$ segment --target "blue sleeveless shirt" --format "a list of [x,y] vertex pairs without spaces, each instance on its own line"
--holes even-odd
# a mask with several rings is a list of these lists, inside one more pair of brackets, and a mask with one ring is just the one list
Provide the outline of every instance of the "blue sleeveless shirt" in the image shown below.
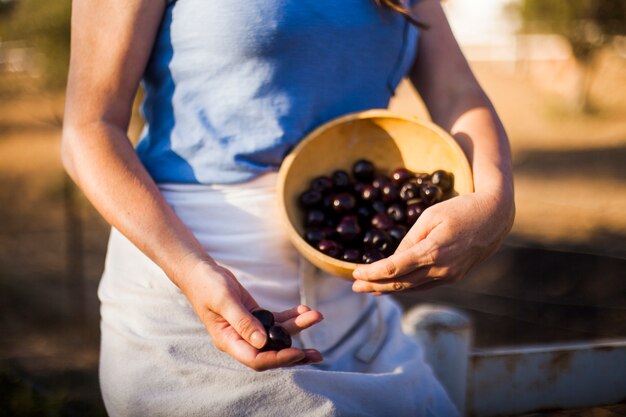
[[418,31],[399,14],[378,6],[370,0],[169,0],[143,80],[145,97],[142,109],[147,125],[137,146],[138,156],[156,182],[197,183],[207,184],[243,182],[268,171],[277,169],[285,155],[311,130],[327,121],[348,113],[374,108],[385,108],[398,83],[410,68],[416,49]]

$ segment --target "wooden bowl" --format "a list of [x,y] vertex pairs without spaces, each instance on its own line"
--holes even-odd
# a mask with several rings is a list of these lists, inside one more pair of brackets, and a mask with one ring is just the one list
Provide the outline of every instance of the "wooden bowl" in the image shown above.
[[370,110],[344,116],[333,120],[317,128],[304,138],[285,159],[280,168],[277,186],[279,205],[282,218],[287,227],[290,241],[306,259],[319,268],[333,275],[352,280],[352,273],[358,265],[327,256],[308,244],[303,237],[304,227],[302,223],[303,214],[298,202],[298,196],[308,188],[311,180],[319,175],[329,175],[338,168],[350,172],[352,164],[359,159],[370,159],[380,171],[388,173],[395,168],[403,166],[413,171],[430,173],[438,169],[454,173],[454,195],[473,192],[472,172],[464,153],[454,139],[441,128],[432,123],[384,110]]

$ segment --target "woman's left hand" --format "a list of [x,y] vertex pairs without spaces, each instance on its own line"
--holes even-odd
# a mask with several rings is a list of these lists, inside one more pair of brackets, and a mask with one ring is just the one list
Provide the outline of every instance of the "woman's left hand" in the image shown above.
[[512,226],[514,214],[513,195],[477,192],[470,194],[458,196],[432,206],[425,211],[409,231],[394,254],[387,258],[368,265],[359,266],[353,273],[354,278],[353,291],[381,294],[411,289],[424,290],[459,280],[474,266],[492,254],[498,247]]

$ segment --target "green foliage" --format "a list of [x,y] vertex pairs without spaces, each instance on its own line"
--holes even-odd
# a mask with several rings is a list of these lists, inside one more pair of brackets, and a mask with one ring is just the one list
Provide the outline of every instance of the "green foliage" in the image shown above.
[[594,51],[609,42],[613,35],[621,35],[626,34],[626,1],[622,0],[521,0],[518,10],[526,32],[547,32],[560,34],[567,38],[571,45],[575,56],[582,62],[590,60]]
[[7,41],[13,40],[18,41],[24,41],[37,50],[46,85],[53,88],[63,88],[65,84],[69,62],[71,0],[14,0],[10,7],[0,8],[0,39]]

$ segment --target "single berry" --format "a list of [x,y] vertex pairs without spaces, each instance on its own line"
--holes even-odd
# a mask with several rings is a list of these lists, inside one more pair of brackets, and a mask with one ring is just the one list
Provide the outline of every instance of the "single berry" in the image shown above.
[[362,200],[366,202],[372,202],[376,200],[379,200],[381,196],[381,191],[373,186],[374,185],[366,185],[360,195]]
[[391,183],[384,185],[381,190],[382,198],[383,202],[388,203],[386,204],[392,203],[399,199],[400,195],[397,186]]
[[362,260],[362,256],[361,252],[357,249],[351,248],[345,250],[343,255],[342,256],[342,260],[353,263],[360,263]]
[[386,185],[391,183],[391,182],[390,178],[383,174],[378,174],[380,175],[376,175],[376,176],[372,182],[372,186],[380,190]]
[[321,241],[327,238],[325,233],[324,233],[323,229],[317,228],[308,228],[305,232],[305,240],[310,244],[316,246]]
[[274,325],[275,321],[274,315],[269,311],[268,310],[260,309],[261,310],[256,310],[251,313],[258,321],[262,324],[266,331],[268,331],[268,329]]
[[351,179],[349,174],[343,170],[337,170],[332,173],[331,178],[333,182],[336,189],[340,190],[344,190],[350,187],[351,183]]
[[367,160],[363,159],[358,161],[353,165],[352,170],[353,175],[358,181],[365,182],[370,182],[373,180],[375,173],[375,167],[373,163]]
[[371,203],[371,207],[375,213],[385,213],[387,208],[384,202],[382,201],[375,201]]
[[415,176],[414,182],[418,184],[419,185],[430,183],[431,179],[431,176],[427,173],[417,173]]
[[349,212],[355,208],[356,204],[356,200],[352,194],[345,192],[335,195],[332,201],[332,206],[333,210],[337,213],[345,213]]
[[407,224],[410,226],[414,224],[424,211],[427,207],[423,202],[417,202],[419,203],[407,204]]
[[441,201],[443,194],[441,188],[435,185],[427,184],[423,184],[420,189],[420,197],[424,203],[430,206],[437,203]]
[[361,229],[357,217],[353,215],[349,215],[342,218],[342,219],[336,227],[336,231],[342,241],[345,243],[349,242],[353,240],[361,234]]
[[405,236],[408,231],[407,227],[403,225],[394,225],[393,227],[388,230],[387,231],[387,232],[392,239],[396,244],[399,244]]
[[334,184],[331,178],[324,176],[320,176],[313,179],[310,184],[310,189],[324,194],[332,189]]
[[268,336],[266,345],[260,351],[276,351],[288,348],[290,348],[292,344],[291,336],[289,334],[283,327],[277,325],[271,326],[268,331]]
[[369,264],[385,258],[385,255],[380,251],[379,250],[370,248],[371,249],[368,249],[364,252],[362,257],[363,263]]
[[432,184],[440,187],[444,193],[452,190],[454,182],[454,178],[453,174],[442,170],[438,170],[432,173],[431,180]]
[[392,240],[390,236],[385,232],[381,230],[377,229],[369,229],[365,234],[363,239],[363,243],[365,247],[372,248],[376,249],[382,252],[384,252],[388,250],[392,244]]
[[338,242],[331,240],[321,240],[317,245],[317,249],[323,253],[334,258],[340,258],[343,252],[343,247]]
[[309,227],[316,227],[324,225],[326,221],[326,217],[323,211],[318,209],[314,209],[307,212],[306,220],[305,225]]
[[308,190],[300,195],[299,200],[300,205],[306,209],[316,208],[315,207],[322,203],[322,194],[318,191],[312,190]]
[[404,184],[400,190],[400,196],[402,200],[407,201],[420,197],[420,185],[413,181],[409,181]]
[[402,223],[406,221],[406,206],[400,203],[396,203],[391,205],[387,209],[387,214],[394,222],[398,223]]
[[413,179],[413,173],[409,170],[405,168],[401,167],[394,170],[391,175],[391,179],[392,183],[398,187],[399,187],[412,177]]
[[383,213],[378,213],[372,218],[371,223],[371,225],[377,229],[386,230],[390,228],[394,225],[394,222],[387,214]]

